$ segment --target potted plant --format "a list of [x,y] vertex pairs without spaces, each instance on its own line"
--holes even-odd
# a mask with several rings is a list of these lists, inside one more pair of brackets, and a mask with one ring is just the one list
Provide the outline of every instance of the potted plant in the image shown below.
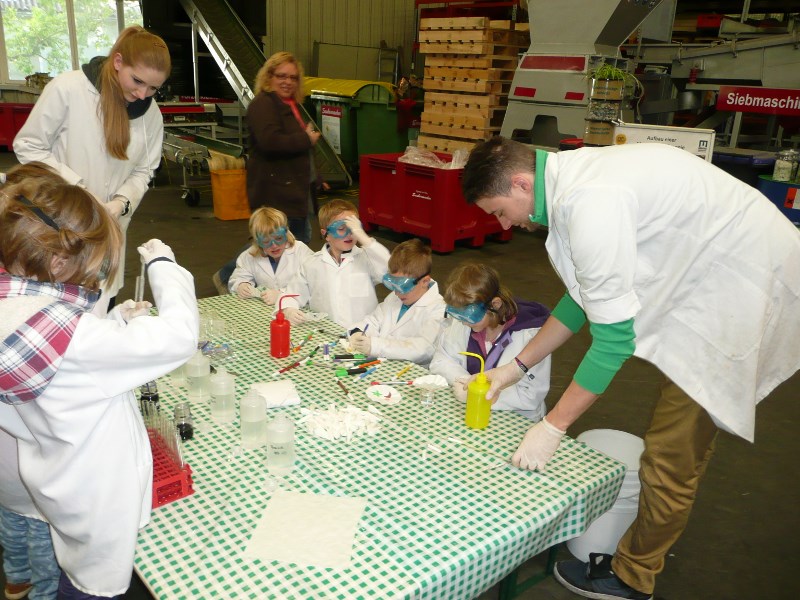
[[632,84],[635,90],[641,85],[633,75],[614,65],[604,62],[588,71],[588,76],[592,81],[583,142],[587,145],[610,145],[613,138],[613,122],[619,118],[620,108],[628,84]]

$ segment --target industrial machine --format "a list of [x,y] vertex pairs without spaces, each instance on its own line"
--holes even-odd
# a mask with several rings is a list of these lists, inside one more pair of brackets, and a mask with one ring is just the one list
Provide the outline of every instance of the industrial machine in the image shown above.
[[[620,47],[662,0],[654,0],[530,0],[528,6],[531,36],[531,46],[521,58],[513,79],[506,113],[500,134],[504,137],[543,147],[557,147],[561,139],[582,137],[587,107],[589,103],[589,75],[592,69],[604,62],[632,73],[633,63],[620,55]],[[633,120],[629,105],[622,109],[622,120]]]
[[[676,112],[692,116],[680,125],[717,130],[717,144],[734,148],[740,145],[780,146],[782,128],[800,117],[800,77],[800,22],[789,20],[779,26],[757,27],[747,23],[749,1],[730,11],[742,10],[738,21],[720,16],[716,28],[716,40],[704,43],[672,43],[671,34],[678,0],[529,0],[531,46],[521,58],[512,83],[506,115],[500,134],[539,147],[557,147],[561,139],[582,136],[589,98],[590,72],[599,63],[608,62],[636,75],[644,86],[644,97],[635,105],[622,105],[622,121],[671,126]],[[750,112],[766,114],[767,126],[756,133],[742,131],[743,115]],[[738,106],[727,103],[728,97],[743,103]],[[769,103],[781,105],[779,110],[770,109]],[[627,42],[636,31],[636,42]]]

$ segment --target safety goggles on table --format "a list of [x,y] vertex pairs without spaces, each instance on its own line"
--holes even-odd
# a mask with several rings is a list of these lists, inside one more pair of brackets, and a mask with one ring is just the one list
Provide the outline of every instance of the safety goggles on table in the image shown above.
[[264,250],[267,250],[274,245],[279,246],[285,244],[287,241],[287,231],[286,227],[277,227],[268,238],[260,233],[256,235],[256,239],[258,246]]
[[382,281],[384,286],[391,291],[403,294],[410,293],[417,283],[429,274],[429,272],[427,272],[419,277],[415,278],[403,276],[394,276],[387,273],[384,276]]
[[487,311],[487,308],[485,304],[481,302],[477,302],[461,307],[456,307],[449,305],[446,306],[446,313],[456,319],[471,325],[475,325],[483,319]]
[[342,239],[346,237],[351,234],[351,230],[346,224],[345,220],[336,220],[329,225],[326,229],[327,234],[332,236],[337,239]]

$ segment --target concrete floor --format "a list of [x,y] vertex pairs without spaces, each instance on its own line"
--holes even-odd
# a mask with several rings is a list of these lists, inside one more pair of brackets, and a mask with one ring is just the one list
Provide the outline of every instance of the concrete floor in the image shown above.
[[[800,526],[800,479],[792,469],[798,455],[797,429],[800,424],[800,374],[796,374],[759,406],[755,445],[721,433],[686,532],[671,550],[663,573],[657,580],[656,597],[662,600],[793,599],[800,597],[800,579],[797,575]],[[188,208],[180,198],[180,187],[169,182],[181,182],[180,172],[175,168],[162,171],[134,217],[128,236],[128,267],[120,301],[132,296],[138,261],[136,245],[156,236],[172,246],[178,261],[194,274],[198,298],[216,294],[210,276],[247,241],[247,221],[217,221],[212,214],[210,191],[202,193],[200,207]],[[553,306],[565,290],[546,259],[543,234],[516,231],[510,243],[489,242],[477,250],[461,244],[451,254],[434,255],[433,276],[442,283],[455,265],[466,259],[488,262],[498,269],[505,284],[518,296]],[[628,361],[604,395],[568,432],[573,437],[588,429],[613,428],[643,436],[663,376],[651,365],[634,358]],[[555,354],[548,405],[552,406],[568,384],[590,341],[584,330]],[[526,599],[557,600],[576,598],[551,578],[519,596]],[[407,237],[380,229],[375,236],[389,248]],[[142,600],[150,597],[136,580],[125,598]],[[533,558],[524,568],[528,573],[543,568],[543,557]],[[0,154],[0,167],[15,163],[13,154]],[[480,596],[481,600],[498,598],[496,587]],[[336,194],[357,201],[357,189]],[[321,246],[317,236],[311,248]],[[569,556],[563,547],[560,558]]]

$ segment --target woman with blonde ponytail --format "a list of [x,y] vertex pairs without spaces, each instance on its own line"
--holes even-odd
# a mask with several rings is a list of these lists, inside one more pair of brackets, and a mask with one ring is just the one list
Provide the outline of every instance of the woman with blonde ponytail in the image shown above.
[[59,74],[44,89],[25,124],[14,140],[14,150],[20,163],[38,161],[50,166],[69,183],[84,188],[97,198],[119,224],[122,234],[120,265],[116,277],[104,286],[104,293],[113,298],[123,283],[124,261],[124,236],[132,216],[142,199],[161,157],[163,136],[163,119],[153,96],[170,75],[171,61],[167,47],[162,39],[138,26],[131,26],[122,31],[107,57],[95,57],[80,70]]

